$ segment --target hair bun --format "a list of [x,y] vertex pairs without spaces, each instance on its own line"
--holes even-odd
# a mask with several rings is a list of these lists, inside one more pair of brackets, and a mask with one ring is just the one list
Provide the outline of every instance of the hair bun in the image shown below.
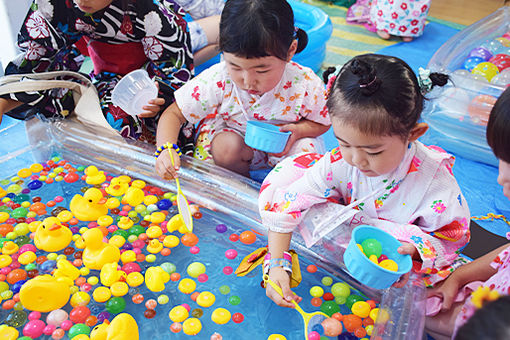
[[350,71],[359,78],[358,83],[362,94],[366,95],[370,95],[374,93],[379,89],[381,82],[378,78],[377,80],[375,69],[369,64],[363,61],[355,58],[349,66]]
[[433,86],[437,85],[442,87],[442,86],[446,85],[449,79],[449,76],[445,74],[439,73],[434,72],[429,75],[429,77],[432,83],[432,87]]

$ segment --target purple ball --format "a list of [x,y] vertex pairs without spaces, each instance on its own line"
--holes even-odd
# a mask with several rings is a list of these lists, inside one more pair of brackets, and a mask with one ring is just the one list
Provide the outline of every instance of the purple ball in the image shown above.
[[493,55],[490,51],[483,47],[477,47],[477,48],[472,49],[468,56],[469,57],[477,57],[483,59],[484,61],[488,61]]
[[69,229],[71,230],[73,234],[77,234],[79,231],[79,227],[74,226]]
[[103,321],[110,318],[110,313],[109,313],[105,311],[102,312],[97,315],[97,318],[98,324],[105,322]]
[[227,226],[224,224],[218,224],[216,227],[216,231],[219,233],[223,233],[227,231]]

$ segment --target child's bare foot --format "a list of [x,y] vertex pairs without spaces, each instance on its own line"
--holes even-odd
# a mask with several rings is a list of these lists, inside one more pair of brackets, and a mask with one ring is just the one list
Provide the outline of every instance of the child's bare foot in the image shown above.
[[413,37],[402,37],[402,40],[405,42],[411,42],[413,39]]
[[390,36],[388,32],[381,30],[377,30],[377,33],[380,38],[381,36],[381,38],[386,40],[390,38]]

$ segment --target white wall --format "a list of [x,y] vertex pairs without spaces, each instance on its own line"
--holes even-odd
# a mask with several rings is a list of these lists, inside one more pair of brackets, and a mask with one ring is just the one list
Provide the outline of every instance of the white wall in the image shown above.
[[21,26],[29,8],[33,0],[0,0],[0,60],[1,68],[0,75],[3,75],[4,69],[8,62],[12,60],[19,52],[16,45],[17,38],[17,34]]

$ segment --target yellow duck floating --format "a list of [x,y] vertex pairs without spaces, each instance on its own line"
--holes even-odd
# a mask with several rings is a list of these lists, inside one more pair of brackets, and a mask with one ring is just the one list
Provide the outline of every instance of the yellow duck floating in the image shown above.
[[82,236],[85,248],[84,248],[82,256],[83,263],[87,268],[92,269],[101,270],[104,264],[120,261],[120,250],[116,246],[103,242],[103,235],[100,229],[96,228],[92,228],[84,232]]
[[134,225],[134,222],[127,216],[122,216],[117,223],[117,226],[122,229],[126,230],[130,228]]
[[129,314],[125,313],[121,313],[114,318],[109,324],[105,322],[98,326],[94,327],[90,334],[90,340],[139,340],[138,326],[134,318]]
[[96,166],[91,166],[87,167],[84,172],[86,175],[86,183],[92,185],[100,184],[106,181],[106,177],[104,173],[104,171],[99,171]]
[[165,290],[165,283],[169,281],[170,275],[161,268],[162,267],[156,266],[158,267],[150,267],[146,270],[145,277],[145,283],[148,289],[154,292],[159,292]]
[[80,270],[68,261],[69,260],[61,259],[57,261],[57,269],[54,270],[53,275],[58,281],[66,283],[70,286],[74,285],[74,280],[80,276]]
[[100,280],[103,285],[108,287],[112,286],[115,282],[119,281],[122,277],[126,277],[126,273],[117,269],[118,265],[117,261],[112,263],[108,263],[104,264],[100,272]]
[[39,275],[23,284],[19,293],[20,301],[25,309],[43,313],[61,308],[66,305],[70,297],[70,290],[69,285],[50,275]]
[[49,252],[55,252],[61,250],[65,248],[71,243],[72,239],[72,233],[70,229],[62,225],[61,224],[60,220],[55,217],[48,217],[38,226],[35,232],[34,241],[35,245],[38,249],[43,250]]
[[89,188],[84,194],[83,196],[76,194],[72,199],[70,203],[70,209],[73,214],[78,220],[83,221],[96,221],[100,217],[108,214],[108,208],[103,204],[107,201],[103,197],[102,193],[99,189],[95,188]]
[[121,176],[113,178],[110,182],[110,184],[105,190],[107,193],[113,196],[121,196],[126,193],[126,192],[129,188],[129,183],[131,179],[130,177],[126,176]]

